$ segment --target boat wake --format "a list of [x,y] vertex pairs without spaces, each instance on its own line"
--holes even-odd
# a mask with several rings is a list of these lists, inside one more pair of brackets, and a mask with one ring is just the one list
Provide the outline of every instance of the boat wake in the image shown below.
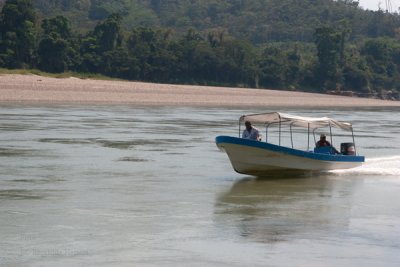
[[369,158],[365,160],[367,161],[361,166],[356,168],[345,170],[335,170],[329,172],[341,175],[376,175],[395,176],[400,175],[400,156],[392,156],[388,157]]

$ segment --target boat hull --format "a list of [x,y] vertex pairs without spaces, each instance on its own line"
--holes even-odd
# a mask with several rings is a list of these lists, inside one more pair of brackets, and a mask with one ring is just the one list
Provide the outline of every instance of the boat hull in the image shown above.
[[322,154],[294,149],[288,148],[268,143],[226,136],[217,136],[216,143],[219,148],[226,152],[235,171],[239,173],[255,175],[260,175],[274,171],[323,171],[341,169],[347,169],[361,166],[365,160],[363,156],[355,156]]

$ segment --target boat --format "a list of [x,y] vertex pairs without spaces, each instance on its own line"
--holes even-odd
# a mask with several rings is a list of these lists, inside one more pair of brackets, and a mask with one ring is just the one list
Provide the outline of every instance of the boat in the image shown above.
[[[225,151],[229,158],[234,170],[239,173],[259,176],[266,175],[271,172],[292,171],[300,172],[315,171],[324,171],[354,168],[362,165],[365,160],[364,156],[357,155],[353,127],[351,123],[334,120],[326,117],[316,118],[299,116],[277,112],[270,112],[268,113],[254,114],[244,115],[239,118],[239,137],[227,136],[217,136],[215,141],[217,146],[220,150]],[[265,127],[265,141],[253,140],[241,138],[241,124],[248,121],[253,124],[263,124]],[[334,148],[332,133],[332,128],[337,128],[347,133],[351,132],[351,142],[341,143],[340,152]],[[315,136],[318,132],[329,129],[331,147],[329,146],[314,148],[316,141]],[[301,149],[295,148],[293,138],[295,128],[296,134],[300,133],[307,134],[307,148]],[[282,145],[283,134],[290,135],[290,145]],[[275,130],[274,134],[278,136],[278,141],[273,143],[269,139],[269,134]],[[314,137],[313,149],[310,148],[311,144],[310,135]]]

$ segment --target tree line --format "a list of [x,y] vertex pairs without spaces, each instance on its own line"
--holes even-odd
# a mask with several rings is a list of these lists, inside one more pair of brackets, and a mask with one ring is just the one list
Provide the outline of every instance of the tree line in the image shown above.
[[65,16],[71,21],[74,28],[80,31],[92,29],[99,20],[103,20],[113,13],[119,13],[122,17],[122,27],[127,30],[137,27],[160,27],[172,29],[180,36],[184,35],[191,27],[203,33],[220,27],[236,38],[249,40],[252,44],[262,44],[268,42],[289,41],[312,42],[315,28],[325,25],[335,25],[339,20],[347,19],[351,21],[351,34],[350,39],[369,37],[373,38],[383,36],[394,37],[396,29],[400,27],[400,17],[398,13],[388,13],[381,9],[377,12],[361,9],[357,0],[237,0],[101,0],[35,0],[34,4],[41,16],[48,18],[61,14]]
[[194,29],[189,29],[185,34],[177,36],[170,28],[138,27],[126,32],[122,26],[122,15],[115,13],[97,23],[92,30],[84,34],[72,29],[70,21],[64,15],[39,20],[30,0],[7,0],[0,13],[0,68],[37,68],[46,72],[57,73],[68,71],[103,74],[110,77],[153,82],[210,85],[220,85],[327,92],[351,92],[361,95],[375,95],[397,99],[400,88],[400,36],[390,37],[367,38],[351,42],[352,28],[348,20],[340,20],[334,25],[323,25],[315,28],[312,42],[272,42],[256,45],[242,39],[235,38],[222,29],[215,29],[206,33],[201,33]]

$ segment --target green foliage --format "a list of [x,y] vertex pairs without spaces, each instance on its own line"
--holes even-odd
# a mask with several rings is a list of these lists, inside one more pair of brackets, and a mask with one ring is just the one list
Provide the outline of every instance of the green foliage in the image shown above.
[[[115,54],[114,50],[120,49],[122,43],[121,22],[121,16],[118,14],[111,14],[106,20],[97,24],[93,31],[90,32],[81,40],[80,51],[82,58],[82,63],[78,69],[85,72],[100,73],[104,73],[102,63],[107,59],[109,67],[110,55]],[[109,72],[109,69],[106,70]]]
[[343,74],[343,88],[346,88],[347,90],[358,91],[364,93],[369,93],[369,77],[366,71],[368,69],[366,69],[362,67],[362,63],[356,62],[352,63],[354,64],[346,64],[342,70]]
[[40,42],[38,50],[39,60],[39,65],[40,69],[49,72],[64,72],[67,68],[66,59],[67,55],[67,49],[68,45],[66,41],[54,35],[49,35],[44,38]]
[[392,39],[384,38],[373,39],[367,40],[364,44],[361,49],[361,55],[365,57],[367,68],[369,69],[370,73],[372,87],[376,89],[376,90],[388,88],[396,88],[398,87],[400,67],[399,62],[400,47],[400,43]]
[[37,50],[38,58],[38,65],[41,70],[58,73],[66,71],[71,68],[73,69],[78,57],[76,49],[76,45],[73,40],[70,27],[69,22],[65,17],[59,16],[51,19],[46,19],[42,21],[43,35],[41,39]]
[[316,77],[321,85],[328,89],[336,89],[340,78],[340,70],[338,65],[341,47],[341,32],[330,27],[322,27],[316,29],[315,34],[315,41],[317,48],[317,54],[319,63],[317,69]]
[[61,39],[62,38],[66,39],[70,37],[71,37],[71,30],[68,19],[62,16],[57,16],[54,18],[48,19],[44,19],[42,22],[42,28],[45,34],[49,35],[49,34],[53,33],[57,33]]
[[95,28],[92,35],[96,38],[97,42],[98,49],[102,52],[112,50],[121,45],[122,38],[121,29],[121,16],[118,14],[111,14],[105,21],[98,24]]
[[[39,30],[30,0],[7,0],[0,14],[0,67],[15,68],[30,67],[53,73],[67,73],[74,71],[104,75],[112,77],[153,82],[203,84],[315,91],[334,91],[338,92],[350,90],[363,95],[382,93],[386,91],[398,92],[400,88],[400,18],[398,14],[390,14],[379,11],[365,11],[359,8],[357,1],[345,0],[334,1],[326,0],[253,0],[249,1],[235,0],[169,0],[165,1],[155,0],[83,0],[60,1],[36,0],[35,4],[45,16]],[[58,13],[64,14],[51,17],[49,15]],[[92,19],[85,20],[85,15]]]
[[23,67],[30,64],[32,59],[35,42],[36,33],[35,24],[36,16],[33,10],[31,0],[8,0],[5,4],[0,14],[0,62],[9,67]]
[[286,60],[284,52],[278,48],[273,46],[270,46],[265,49],[262,54],[261,59],[259,62],[260,72],[261,70],[260,84],[262,87],[273,88],[279,87],[283,87],[285,80],[285,65],[286,65],[284,61]]
[[245,39],[255,44],[260,44],[268,42],[291,41],[312,42],[315,28],[323,25],[334,26],[340,21],[346,19],[350,20],[351,39],[356,39],[362,37],[376,37],[383,36],[394,37],[395,30],[400,27],[399,14],[388,14],[382,11],[375,12],[362,10],[358,5],[358,1],[348,0],[333,1],[329,0],[236,0],[121,0],[36,0],[35,5],[45,16],[49,17],[62,14],[71,20],[76,28],[88,30],[96,23],[114,13],[119,13],[122,17],[122,24],[129,32],[132,28],[143,27],[155,27],[172,28],[180,35],[184,35],[191,27],[204,34],[216,28],[224,28],[228,34],[240,39]]

